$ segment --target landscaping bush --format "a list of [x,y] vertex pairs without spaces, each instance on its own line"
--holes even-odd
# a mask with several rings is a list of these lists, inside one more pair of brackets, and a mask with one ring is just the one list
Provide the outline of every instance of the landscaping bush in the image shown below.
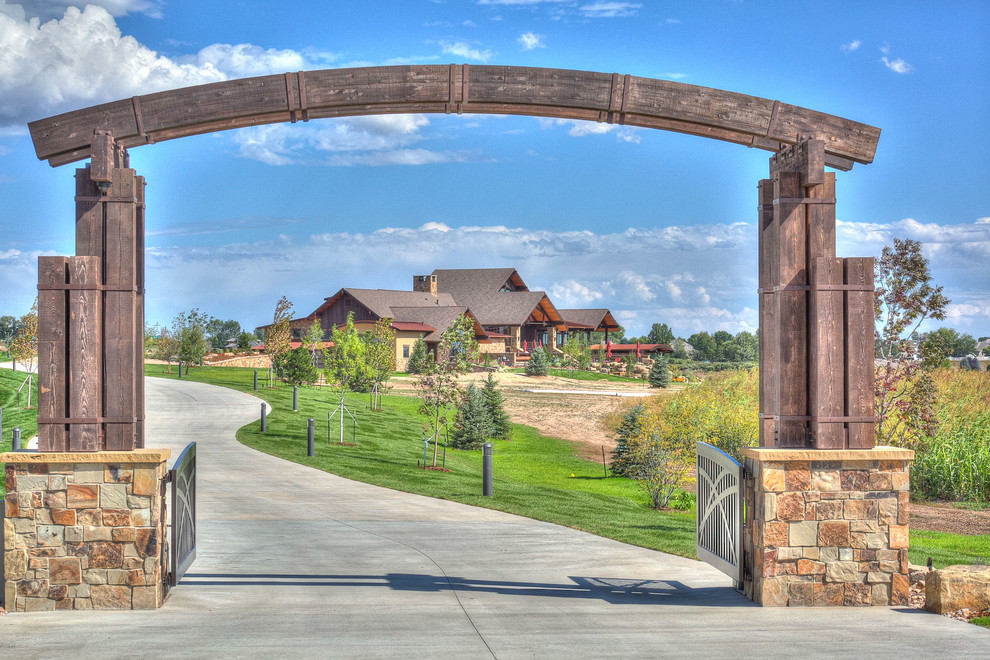
[[484,395],[474,384],[469,384],[459,403],[453,432],[451,436],[451,446],[464,449],[477,448],[484,442],[494,436],[495,426]]
[[511,435],[512,424],[504,407],[504,400],[501,393],[496,386],[496,382],[492,374],[488,374],[482,391],[488,411],[491,417],[493,429],[491,437],[495,439],[509,440]]
[[411,374],[424,374],[430,363],[430,358],[426,344],[420,336],[414,343],[411,352],[407,365],[407,371]]
[[643,411],[642,403],[638,403],[626,411],[622,416],[621,422],[617,432],[617,444],[611,453],[611,471],[614,476],[630,476],[634,466],[633,458],[630,452],[629,442],[638,436],[640,429],[640,417]]
[[525,373],[529,376],[546,376],[549,372],[549,361],[547,356],[542,347],[538,347],[530,353],[530,358],[525,367]]
[[658,388],[667,388],[671,381],[671,376],[667,358],[663,356],[657,356],[653,361],[648,377],[648,381],[651,387]]

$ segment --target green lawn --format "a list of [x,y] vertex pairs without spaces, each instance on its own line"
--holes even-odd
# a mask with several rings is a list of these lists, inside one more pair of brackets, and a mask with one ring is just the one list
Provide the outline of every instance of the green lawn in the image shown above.
[[[383,412],[369,411],[367,395],[349,395],[348,404],[357,416],[356,447],[327,443],[326,415],[331,406],[328,392],[312,388],[299,388],[300,412],[291,412],[291,386],[268,389],[261,386],[257,394],[275,408],[268,416],[268,432],[261,435],[258,421],[239,430],[238,439],[246,445],[267,453],[353,479],[400,490],[487,507],[572,527],[640,546],[686,556],[694,556],[694,512],[656,512],[647,507],[645,497],[634,483],[624,478],[604,478],[601,464],[573,457],[573,447],[565,441],[541,436],[534,429],[516,424],[511,441],[495,443],[493,450],[494,498],[481,497],[481,451],[447,450],[447,474],[417,468],[423,457],[423,429],[415,397],[385,396]],[[967,536],[911,530],[911,562],[923,565],[930,555],[936,567],[983,562],[990,556],[990,536]],[[10,449],[10,428],[20,426],[24,440],[36,434],[36,411],[17,408],[14,392],[23,379],[23,373],[0,369],[0,406],[4,407],[1,450]],[[197,367],[184,377],[251,393],[253,369]],[[305,457],[306,418],[316,419],[316,457]],[[146,365],[147,375],[176,378],[160,365]],[[345,431],[345,442],[350,442],[350,425]],[[336,419],[331,428],[336,434]]]
[[[26,444],[27,440],[37,434],[37,411],[35,406],[37,398],[37,391],[36,380],[32,379],[32,389],[31,398],[33,407],[29,409],[24,408],[27,402],[27,387],[23,387],[18,400],[17,389],[22,386],[26,374],[22,371],[15,372],[9,369],[0,369],[0,409],[2,409],[2,431],[0,431],[0,452],[11,450],[12,431],[15,427],[21,429],[22,444]],[[5,489],[4,478],[0,478],[0,498],[4,497]],[[0,469],[5,465],[0,462]]]
[[[310,388],[299,388],[299,412],[291,413],[291,387],[284,385],[274,390],[259,387],[258,395],[274,406],[267,418],[268,432],[262,435],[258,421],[239,430],[238,440],[260,451],[356,480],[405,491],[501,510],[572,527],[645,547],[686,556],[694,556],[694,512],[657,512],[647,508],[645,496],[630,479],[603,476],[602,464],[573,457],[570,443],[540,435],[531,428],[516,424],[511,441],[496,442],[493,448],[493,498],[481,496],[481,451],[446,450],[446,473],[420,469],[423,458],[423,420],[416,412],[418,400],[408,396],[385,396],[383,412],[369,411],[367,395],[348,395],[347,402],[357,418],[356,447],[327,443],[327,412],[332,409],[328,392]],[[194,368],[188,378],[251,392],[253,369]],[[306,458],[305,433],[308,416],[316,421],[316,457]],[[162,375],[163,368],[148,364],[148,375]],[[330,428],[336,442],[338,425],[335,417]],[[345,428],[345,442],[351,442],[350,421]],[[432,464],[432,444],[427,458]]]

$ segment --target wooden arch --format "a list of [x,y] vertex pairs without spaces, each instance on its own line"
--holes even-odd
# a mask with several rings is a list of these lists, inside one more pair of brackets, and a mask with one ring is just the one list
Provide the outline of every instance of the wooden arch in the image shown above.
[[726,141],[775,152],[796,143],[798,134],[807,133],[825,141],[825,165],[843,170],[872,161],[880,131],[875,127],[777,101],[694,85],[627,75],[573,70],[504,66],[452,64],[396,66],[306,71],[233,80],[132,97],[32,122],[29,127],[38,157],[56,166],[88,158],[94,128],[109,130],[121,147],[128,148],[192,135],[256,125],[343,116],[412,113],[469,113],[544,116],[621,124],[679,132]]
[[872,260],[835,257],[835,175],[824,167],[848,170],[856,163],[872,163],[880,131],[875,127],[777,101],[674,82],[607,73],[502,66],[420,65],[299,72],[235,80],[134,97],[35,121],[29,125],[37,155],[54,166],[91,158],[76,176],[76,257],[39,257],[39,450],[56,452],[130,450],[144,446],[143,336],[144,254],[144,180],[129,167],[127,148],[198,134],[254,125],[329,117],[408,113],[472,113],[533,115],[616,123],[698,135],[771,151],[769,178],[759,182],[760,445],[811,448],[868,448],[874,445],[872,414]]

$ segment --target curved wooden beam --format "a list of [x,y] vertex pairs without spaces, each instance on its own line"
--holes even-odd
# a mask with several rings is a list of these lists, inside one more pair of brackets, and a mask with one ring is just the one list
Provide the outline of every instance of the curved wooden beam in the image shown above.
[[775,152],[798,141],[798,134],[808,134],[826,141],[826,165],[847,171],[856,163],[872,163],[880,130],[861,123],[764,98],[662,80],[607,73],[527,67],[448,64],[318,70],[240,79],[137,96],[31,122],[29,127],[38,157],[56,166],[88,158],[94,129],[109,129],[116,140],[126,148],[187,136],[255,125],[344,116],[410,113],[466,113],[526,115],[597,121],[673,131],[717,139]]

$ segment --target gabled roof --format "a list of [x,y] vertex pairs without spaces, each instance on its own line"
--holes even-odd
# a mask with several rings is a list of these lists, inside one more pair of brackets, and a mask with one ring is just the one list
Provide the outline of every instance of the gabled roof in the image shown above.
[[440,294],[435,297],[427,292],[391,290],[346,288],[341,289],[331,297],[326,298],[324,303],[315,311],[314,315],[329,307],[346,294],[350,296],[380,318],[392,317],[392,307],[424,307],[455,306],[454,298],[448,294]]
[[418,324],[429,327],[433,331],[424,336],[424,341],[435,342],[440,340],[440,334],[446,329],[462,314],[466,314],[471,317],[474,322],[475,335],[479,342],[484,343],[488,342],[487,336],[476,318],[466,306],[416,306],[412,307],[392,307],[393,323],[405,323]]
[[611,314],[608,309],[562,309],[558,311],[569,329],[586,329],[595,331],[614,330],[618,329],[619,325]]
[[461,297],[466,296],[497,293],[506,285],[514,291],[525,291],[529,290],[515,269],[511,268],[493,268],[489,269],[435,269],[432,274],[437,277],[437,292],[448,293],[460,302]]

